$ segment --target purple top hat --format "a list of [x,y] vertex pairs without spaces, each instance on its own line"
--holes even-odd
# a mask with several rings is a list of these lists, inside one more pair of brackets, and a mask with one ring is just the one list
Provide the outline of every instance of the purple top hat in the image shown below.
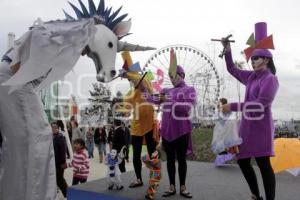
[[264,22],[259,22],[255,24],[255,42],[257,43],[262,40],[266,38],[267,36],[267,24]]
[[[267,34],[267,23],[265,22],[259,22],[255,24],[255,42],[256,44],[262,40],[268,37]],[[251,57],[255,56],[259,56],[271,58],[273,57],[271,52],[267,49],[256,49],[252,52]]]

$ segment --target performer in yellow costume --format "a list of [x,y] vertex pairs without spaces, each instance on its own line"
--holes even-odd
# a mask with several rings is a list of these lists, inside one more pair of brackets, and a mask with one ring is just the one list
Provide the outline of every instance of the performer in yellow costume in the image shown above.
[[153,132],[155,122],[154,117],[154,108],[152,104],[147,102],[144,96],[144,91],[146,90],[152,93],[153,89],[150,81],[145,74],[140,73],[142,72],[138,63],[133,64],[130,54],[125,50],[122,55],[124,62],[123,68],[120,72],[120,76],[128,79],[132,87],[125,97],[121,107],[122,112],[133,112],[131,123],[131,141],[133,149],[133,163],[136,176],[137,180],[131,183],[129,187],[132,188],[143,186],[143,184],[141,172],[142,168],[141,155],[142,147],[143,143],[146,143],[149,157],[156,150],[156,146],[158,142],[154,139]]

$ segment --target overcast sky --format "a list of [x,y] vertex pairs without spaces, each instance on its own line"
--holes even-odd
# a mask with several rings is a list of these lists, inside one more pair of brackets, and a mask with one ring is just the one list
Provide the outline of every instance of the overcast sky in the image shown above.
[[[249,36],[254,30],[254,23],[265,20],[268,24],[268,34],[273,34],[276,49],[273,53],[280,83],[280,88],[273,107],[274,117],[287,119],[300,118],[299,90],[300,86],[300,58],[299,54],[300,36],[300,2],[296,0],[254,0],[250,1],[232,0],[223,1],[217,0],[150,0],[106,0],[106,5],[111,6],[115,9],[123,5],[123,13],[129,13],[128,19],[132,19],[131,35],[123,39],[129,42],[153,46],[159,49],[171,44],[182,44],[191,45],[201,50],[210,56],[222,50],[220,44],[211,44],[210,39],[225,36],[229,33],[233,34],[236,42],[233,46],[234,59],[240,61],[245,59],[238,53],[246,47],[245,43]],[[38,17],[45,21],[64,18],[62,8],[74,16],[73,12],[66,0],[0,0],[0,54],[5,53],[7,33],[14,32],[19,38]],[[66,76],[66,80],[70,80],[75,84],[80,73],[94,74],[95,70],[92,62],[84,57],[79,60],[73,71]],[[143,64],[155,51],[133,54],[133,59]],[[227,71],[222,70],[225,62],[216,57],[215,62],[220,72],[224,77],[228,77]],[[88,91],[90,82],[96,81],[93,77],[89,79],[80,90]],[[237,101],[237,94],[228,98],[232,101]],[[118,67],[122,64],[119,56],[117,63]],[[76,0],[69,0],[76,5],[80,5]],[[212,45],[216,48],[216,52],[211,50]],[[223,96],[230,93],[227,91],[223,91]],[[100,0],[95,0],[97,6]],[[75,87],[74,94],[78,95]],[[82,1],[87,4],[87,0]]]

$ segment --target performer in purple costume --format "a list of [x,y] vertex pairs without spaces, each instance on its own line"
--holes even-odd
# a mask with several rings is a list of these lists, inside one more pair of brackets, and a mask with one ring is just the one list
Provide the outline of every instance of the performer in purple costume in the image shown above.
[[145,94],[149,102],[162,105],[162,111],[163,111],[161,128],[162,144],[167,156],[167,168],[170,184],[170,189],[163,194],[163,197],[171,196],[176,194],[175,179],[176,170],[175,165],[175,160],[177,157],[178,163],[178,169],[180,185],[180,195],[181,195],[187,198],[192,198],[191,193],[186,188],[185,183],[187,171],[186,155],[192,153],[192,144],[191,139],[192,125],[189,116],[192,107],[196,99],[196,93],[194,87],[187,86],[184,80],[185,74],[184,70],[181,66],[177,65],[176,74],[175,78],[170,76],[171,81],[174,86],[173,88],[163,89],[160,93],[160,97],[156,98],[148,94],[150,93]]
[[[230,47],[230,43],[223,40],[222,44],[226,49],[225,59],[228,72],[246,86],[245,100],[241,103],[232,103],[223,105],[222,109],[225,111],[240,111],[243,113],[239,130],[239,133],[244,142],[239,146],[240,152],[237,156],[238,163],[252,193],[252,200],[260,199],[259,200],[263,199],[260,195],[256,175],[250,162],[251,158],[254,157],[261,172],[262,177],[265,190],[266,200],[275,200],[275,194],[276,182],[274,173],[270,163],[270,156],[274,156],[273,140],[274,134],[274,128],[271,109],[271,106],[277,92],[279,85],[277,78],[275,75],[276,71],[273,61],[272,53],[266,48],[262,48],[263,40],[267,39],[267,24],[263,22],[255,24],[255,43],[254,50],[251,55],[251,63],[254,70],[252,71],[240,70],[235,66],[233,61]],[[260,42],[260,49],[256,48]]]

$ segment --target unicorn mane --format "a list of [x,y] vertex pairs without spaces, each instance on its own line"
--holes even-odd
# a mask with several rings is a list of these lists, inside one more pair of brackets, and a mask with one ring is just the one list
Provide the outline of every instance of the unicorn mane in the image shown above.
[[71,6],[75,13],[77,17],[77,19],[76,19],[70,15],[64,10],[63,11],[67,20],[69,21],[80,20],[86,18],[91,18],[96,17],[100,18],[101,22],[110,29],[113,30],[118,23],[125,19],[128,15],[127,13],[120,16],[118,16],[122,8],[122,6],[120,7],[115,11],[112,10],[112,7],[105,7],[105,2],[104,0],[100,0],[98,7],[97,9],[93,1],[94,0],[88,0],[88,5],[89,9],[86,8],[86,7],[81,0],[78,0],[80,5],[81,9],[77,7],[73,4],[70,2],[68,2]]

